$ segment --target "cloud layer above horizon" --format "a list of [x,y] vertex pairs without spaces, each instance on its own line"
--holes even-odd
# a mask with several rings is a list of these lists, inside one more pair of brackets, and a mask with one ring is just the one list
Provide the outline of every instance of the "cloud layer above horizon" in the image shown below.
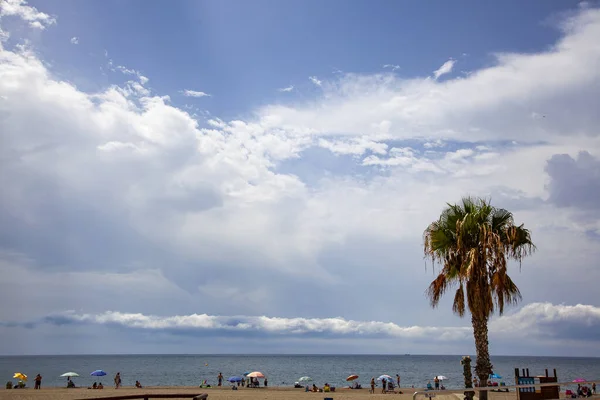
[[[0,309],[0,332],[42,336],[63,324],[108,325],[132,329],[201,333],[248,332],[306,337],[401,338],[419,349],[425,339],[442,343],[468,339],[468,323],[454,318],[447,298],[437,310],[431,310],[423,292],[432,278],[430,265],[423,269],[421,235],[427,224],[436,219],[445,204],[466,195],[490,197],[496,206],[507,208],[531,230],[539,252],[511,272],[524,295],[524,307],[492,321],[492,333],[501,339],[510,332],[535,332],[528,340],[569,341],[568,353],[590,354],[584,347],[599,337],[598,260],[600,256],[600,115],[597,111],[600,94],[600,9],[582,8],[561,20],[559,41],[539,53],[495,53],[492,65],[458,75],[460,60],[453,58],[415,77],[400,76],[395,65],[384,72],[305,75],[313,94],[300,96],[298,86],[272,87],[286,102],[248,104],[248,115],[227,121],[178,101],[210,102],[220,94],[177,87],[159,94],[150,84],[157,78],[140,74],[141,65],[124,67],[106,59],[107,68],[125,81],[87,92],[67,80],[37,53],[35,40],[20,40],[13,31],[3,30],[5,19],[21,20],[26,29],[48,32],[60,20],[19,0],[3,0],[0,15],[0,274],[12,278],[0,281],[0,302],[20,305],[21,320],[14,320],[14,309]],[[78,52],[85,41],[78,31],[68,35],[82,45],[68,47]],[[15,341],[0,346],[0,353],[15,349]]]

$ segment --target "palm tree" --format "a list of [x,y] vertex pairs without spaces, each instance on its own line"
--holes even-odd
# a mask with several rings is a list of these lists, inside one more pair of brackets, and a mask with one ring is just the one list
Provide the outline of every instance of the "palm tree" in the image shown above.
[[[507,273],[507,260],[517,260],[520,266],[523,258],[534,251],[535,247],[531,240],[530,232],[521,225],[515,226],[512,213],[506,210],[493,207],[486,200],[467,197],[458,204],[449,204],[437,221],[432,222],[424,232],[424,249],[426,257],[430,257],[433,263],[439,263],[442,267],[439,274],[426,291],[432,306],[436,307],[446,290],[456,288],[452,310],[460,316],[464,316],[467,308],[471,314],[476,350],[476,362],[475,373],[481,382],[487,382],[492,371],[492,366],[489,355],[488,328],[488,321],[496,309],[501,316],[506,304],[516,304],[521,298],[520,291]],[[487,392],[481,391],[479,400],[487,400]]]

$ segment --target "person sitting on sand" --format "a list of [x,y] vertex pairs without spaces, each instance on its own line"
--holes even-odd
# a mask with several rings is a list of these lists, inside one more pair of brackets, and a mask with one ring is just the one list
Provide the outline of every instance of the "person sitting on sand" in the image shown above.
[[318,389],[316,385],[314,384],[313,383],[312,390],[314,392],[318,392]]
[[74,388],[76,387],[73,381],[71,380],[69,380],[67,386],[67,388]]
[[92,386],[92,389],[97,389],[98,385],[97,382],[94,382]]
[[141,383],[137,380],[136,379],[135,386],[137,388],[142,388],[142,387]]
[[103,389],[103,386],[101,382],[100,382],[97,387],[97,389]]
[[433,387],[430,381],[428,381],[427,386],[427,390],[432,390],[433,388]]
[[323,390],[325,391],[323,392],[330,392],[330,387],[328,383],[325,383],[324,386]]

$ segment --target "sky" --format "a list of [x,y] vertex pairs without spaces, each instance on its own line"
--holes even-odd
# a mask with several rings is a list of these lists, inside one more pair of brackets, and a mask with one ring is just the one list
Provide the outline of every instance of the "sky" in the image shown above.
[[495,206],[513,211],[516,222],[530,229],[538,251],[521,264],[510,264],[510,273],[523,295],[523,301],[490,320],[491,355],[600,356],[600,113],[600,3],[559,1],[452,2],[291,1],[105,1],[101,2],[0,0],[0,275],[0,354],[183,353],[320,353],[475,354],[470,320],[451,314],[451,294],[432,310],[424,292],[439,268],[423,257],[423,232],[447,205],[469,195],[490,199]]

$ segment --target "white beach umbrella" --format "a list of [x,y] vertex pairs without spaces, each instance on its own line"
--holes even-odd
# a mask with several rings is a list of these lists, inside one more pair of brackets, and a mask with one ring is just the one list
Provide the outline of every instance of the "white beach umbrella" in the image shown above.
[[448,380],[448,378],[447,377],[442,375],[439,375],[435,377],[439,380]]
[[64,377],[79,377],[79,374],[78,374],[74,372],[67,372],[59,376]]

